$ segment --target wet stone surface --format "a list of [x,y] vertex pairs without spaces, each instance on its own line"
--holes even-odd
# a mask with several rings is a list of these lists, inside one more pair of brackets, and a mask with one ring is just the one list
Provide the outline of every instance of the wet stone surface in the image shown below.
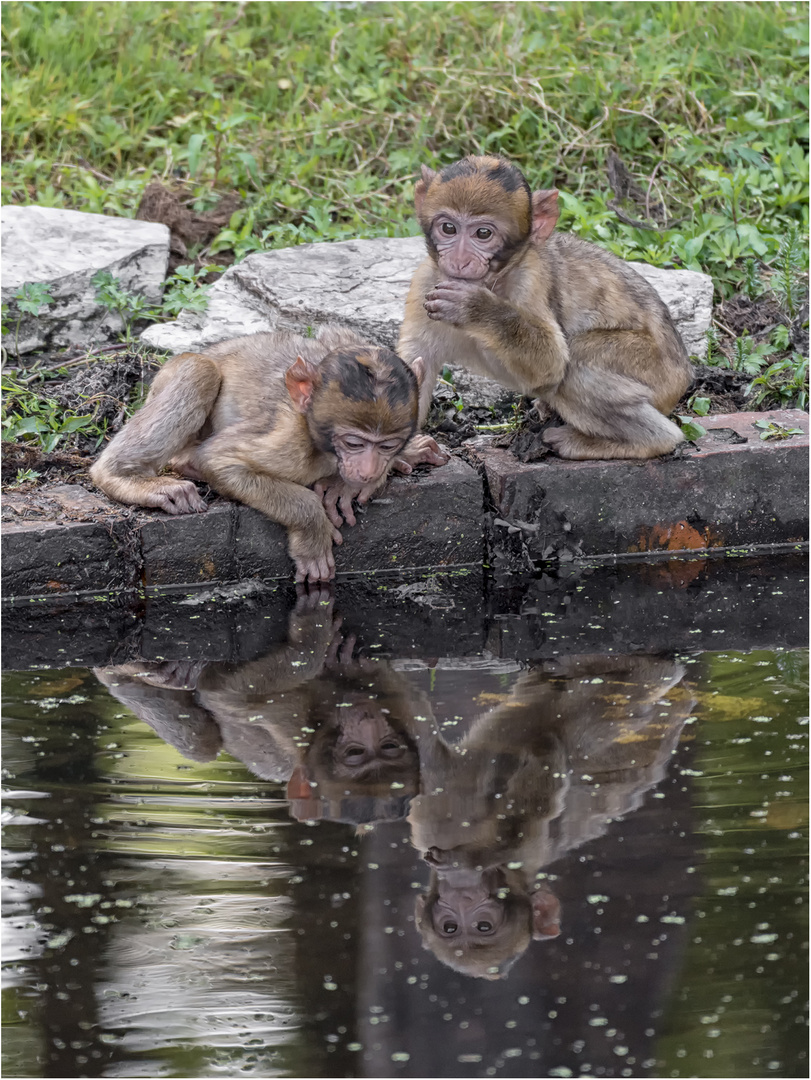
[[124,594],[10,604],[4,620],[4,1016],[3,1063],[8,1076],[729,1077],[806,1075],[807,570],[799,556],[776,559],[683,559],[490,579],[469,572],[358,577],[308,594],[277,583],[215,584],[134,599]]

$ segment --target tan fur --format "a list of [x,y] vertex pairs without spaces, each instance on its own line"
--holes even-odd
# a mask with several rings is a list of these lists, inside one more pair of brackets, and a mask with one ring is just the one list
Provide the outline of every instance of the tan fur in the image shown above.
[[[567,424],[547,431],[545,437],[562,456],[576,458],[650,457],[671,451],[683,438],[678,427],[666,418],[690,383],[692,367],[667,309],[652,287],[626,263],[596,246],[571,235],[551,232],[557,213],[552,191],[533,195],[533,224],[504,267],[476,282],[447,280],[432,252],[417,269],[408,294],[398,350],[406,361],[421,355],[429,371],[421,389],[420,422],[426,417],[436,376],[444,364],[459,364],[550,405]],[[506,235],[513,236],[526,219],[514,217],[519,191],[503,191],[492,180],[477,184],[473,214],[479,214],[485,189],[493,200],[486,217],[499,223]],[[442,183],[437,178],[427,185],[420,205],[420,219],[425,229],[426,205],[433,216],[450,206],[456,214],[475,185],[467,176]],[[493,168],[491,159],[480,159],[483,170]]]
[[[167,466],[184,475],[207,483],[218,492],[254,507],[288,529],[290,554],[296,562],[298,580],[324,580],[334,576],[333,543],[342,541],[335,523],[334,503],[328,514],[318,493],[308,489],[317,482],[336,484],[346,506],[360,489],[348,487],[345,462],[329,450],[331,432],[337,424],[377,436],[395,432],[407,439],[415,425],[417,385],[405,371],[406,385],[393,408],[384,393],[376,402],[342,400],[335,381],[324,381],[324,403],[319,403],[321,364],[332,359],[341,373],[339,349],[368,358],[385,392],[385,351],[366,344],[352,330],[328,325],[314,340],[286,332],[255,334],[210,346],[200,353],[185,353],[170,359],[157,376],[143,407],[111,442],[91,470],[92,479],[105,493],[121,502],[163,509],[170,513],[202,512],[207,508],[191,480],[158,475]],[[321,428],[322,441],[316,446],[307,418],[285,388],[285,374],[295,363],[300,356],[303,383],[292,380],[293,389],[315,378],[304,412],[319,410],[326,416]],[[366,494],[385,483],[385,470]]]

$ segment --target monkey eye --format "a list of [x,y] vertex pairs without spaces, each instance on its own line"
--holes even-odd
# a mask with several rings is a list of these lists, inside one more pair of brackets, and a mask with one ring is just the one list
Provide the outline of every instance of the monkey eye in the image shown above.
[[451,935],[456,933],[458,929],[458,923],[451,921],[447,921],[443,923],[442,928],[443,932],[448,935]]
[[446,235],[455,235],[457,230],[455,226],[450,222],[442,222],[441,231]]
[[487,240],[493,235],[493,231],[486,227],[480,227],[476,232],[476,237],[481,240]]
[[399,755],[403,747],[396,739],[385,739],[380,745],[380,751],[384,756],[391,757]]
[[344,437],[343,441],[346,447],[351,450],[360,450],[364,448],[365,444],[363,440],[351,437]]
[[489,933],[493,928],[492,923],[486,920],[482,920],[476,923],[476,928],[478,932],[483,933]]

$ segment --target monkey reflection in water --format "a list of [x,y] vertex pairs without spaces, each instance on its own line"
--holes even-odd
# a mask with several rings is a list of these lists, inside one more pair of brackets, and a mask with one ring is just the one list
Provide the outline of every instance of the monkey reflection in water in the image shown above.
[[603,834],[612,820],[640,807],[644,793],[661,780],[694,700],[681,685],[684,667],[667,659],[595,655],[563,658],[521,675],[505,702],[475,720],[466,736],[454,747],[439,739],[420,740],[421,794],[412,801],[409,817],[412,842],[432,869],[428,891],[417,899],[417,924],[425,945],[449,967],[469,975],[493,979],[503,976],[534,939],[552,939],[560,933],[560,904],[550,888],[538,880],[539,871],[571,850]]
[[425,946],[453,970],[488,979],[503,977],[532,940],[556,938],[560,931],[560,903],[539,875],[543,867],[605,832],[611,821],[640,807],[645,792],[663,779],[669,758],[693,703],[682,683],[684,667],[667,659],[597,655],[562,658],[522,674],[505,701],[476,719],[460,742],[450,743],[440,735],[426,695],[385,662],[354,658],[355,637],[344,637],[329,591],[316,589],[300,597],[288,623],[288,640],[261,658],[245,664],[135,663],[95,671],[111,693],[188,758],[207,762],[224,749],[262,779],[286,784],[293,815],[300,820],[327,819],[360,824],[408,816],[412,843],[431,869],[427,892],[417,898],[416,923]]
[[259,779],[286,784],[292,813],[299,820],[325,818],[359,824],[405,816],[409,799],[419,791],[419,758],[414,732],[414,710],[428,716],[428,702],[386,663],[354,658],[355,636],[345,636],[328,588],[312,588],[301,595],[289,617],[287,641],[249,663],[131,663],[94,671],[109,692],[185,756],[200,762],[214,760],[222,749],[245,764]]

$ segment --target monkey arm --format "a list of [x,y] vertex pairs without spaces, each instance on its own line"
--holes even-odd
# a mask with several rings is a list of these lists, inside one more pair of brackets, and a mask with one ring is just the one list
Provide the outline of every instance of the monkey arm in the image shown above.
[[[282,450],[269,441],[255,435],[237,435],[235,428],[230,428],[201,444],[193,458],[193,466],[219,493],[253,507],[288,529],[289,552],[296,565],[296,581],[325,581],[334,577],[335,567],[331,546],[342,542],[341,534],[331,523],[317,494],[302,484],[269,471],[274,457],[280,473],[285,464]],[[301,475],[301,468],[289,459],[290,471]]]
[[563,379],[569,362],[569,352],[563,331],[541,298],[534,298],[533,313],[506,300],[480,285],[460,280],[444,280],[436,283],[426,296],[424,305],[429,319],[461,328],[481,346],[495,355],[523,393],[541,397],[554,391]]

